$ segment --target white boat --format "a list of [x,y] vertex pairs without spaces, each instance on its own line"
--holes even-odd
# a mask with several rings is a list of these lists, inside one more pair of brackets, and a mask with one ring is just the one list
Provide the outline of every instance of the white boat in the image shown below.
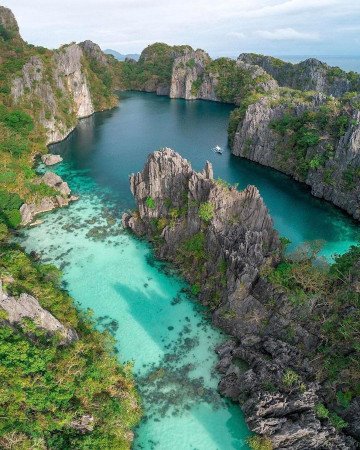
[[223,153],[223,149],[219,146],[218,145],[214,147],[213,150],[215,153],[221,154]]

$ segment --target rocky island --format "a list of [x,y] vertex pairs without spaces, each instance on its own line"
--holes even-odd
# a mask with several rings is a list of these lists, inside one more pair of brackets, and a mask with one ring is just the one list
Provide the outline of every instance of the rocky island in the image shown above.
[[[173,262],[191,285],[192,293],[211,310],[214,323],[234,338],[217,349],[220,359],[218,369],[223,376],[219,386],[221,392],[241,404],[250,428],[259,435],[258,443],[265,446],[268,441],[271,448],[303,450],[324,448],[335,449],[354,449],[360,436],[358,427],[359,397],[352,393],[345,408],[336,404],[337,397],[348,394],[336,392],[337,383],[353,383],[342,370],[334,377],[327,370],[335,351],[352,364],[355,348],[337,348],[340,342],[334,331],[327,333],[319,326],[321,320],[330,327],[336,314],[339,322],[358,321],[356,309],[349,313],[358,294],[360,254],[355,247],[346,257],[341,257],[328,272],[311,265],[314,254],[310,249],[297,258],[288,261],[282,253],[284,242],[279,239],[265,205],[256,188],[252,185],[240,192],[223,181],[214,179],[211,164],[207,163],[202,172],[194,172],[189,162],[169,148],[150,154],[143,171],[130,176],[130,185],[137,207],[136,212],[123,214],[123,224],[137,235],[153,241],[158,258]],[[346,261],[350,263],[349,282],[340,282],[333,274]],[[340,306],[331,306],[332,301],[346,296],[346,301]],[[329,348],[328,356],[319,349],[326,343]]]

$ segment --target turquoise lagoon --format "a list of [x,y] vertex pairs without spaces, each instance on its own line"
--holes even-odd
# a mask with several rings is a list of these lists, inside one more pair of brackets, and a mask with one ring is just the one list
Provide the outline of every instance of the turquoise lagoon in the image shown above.
[[239,407],[219,396],[216,388],[220,378],[215,369],[217,360],[214,348],[227,338],[212,326],[206,311],[186,294],[186,285],[168,266],[157,261],[148,245],[125,232],[121,226],[121,213],[134,206],[129,188],[128,175],[141,169],[149,152],[165,146],[172,147],[191,161],[195,169],[202,169],[207,159],[213,163],[216,176],[243,187],[249,184],[257,185],[269,208],[279,233],[291,239],[293,247],[305,241],[321,239],[325,242],[323,253],[328,258],[333,252],[342,252],[357,241],[358,227],[350,218],[328,204],[313,198],[305,187],[276,172],[231,155],[229,149],[221,156],[212,153],[210,149],[216,145],[226,146],[226,131],[230,106],[208,102],[175,100],[144,93],[121,93],[119,108],[84,119],[67,140],[52,147],[53,153],[60,153],[65,160],[54,169],[81,198],[69,207],[44,215],[42,224],[24,231],[20,240],[28,251],[36,250],[44,261],[54,263],[63,270],[63,284],[82,308],[91,308],[99,327],[108,329],[116,338],[119,357],[122,361],[132,360],[139,390],[144,402],[144,418],[136,432],[134,449],[185,450],[247,449],[246,439],[249,433]]

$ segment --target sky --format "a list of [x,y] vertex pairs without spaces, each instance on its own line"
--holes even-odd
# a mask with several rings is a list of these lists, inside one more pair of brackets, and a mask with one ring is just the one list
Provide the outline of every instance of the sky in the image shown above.
[[360,55],[360,0],[60,0],[2,0],[1,4],[12,9],[18,21],[23,38],[33,44],[54,48],[69,42],[89,39],[99,44],[103,49],[110,48],[123,53],[140,53],[143,48],[154,42],[165,42],[172,45],[185,44],[204,49],[212,56],[236,56],[243,52],[254,52],[275,55]]

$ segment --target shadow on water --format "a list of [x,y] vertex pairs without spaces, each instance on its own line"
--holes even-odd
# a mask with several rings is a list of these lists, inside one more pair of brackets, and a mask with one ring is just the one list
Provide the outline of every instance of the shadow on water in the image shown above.
[[[160,294],[149,286],[144,289],[130,287],[121,283],[117,283],[113,286],[116,292],[127,304],[129,313],[141,326],[152,339],[157,342],[163,353],[159,361],[146,364],[137,376],[137,382],[145,407],[145,423],[150,420],[157,422],[169,417],[178,417],[186,415],[190,412],[211,436],[211,440],[221,448],[224,423],[220,421],[216,425],[216,411],[226,410],[230,417],[226,422],[226,426],[233,443],[233,448],[248,448],[246,444],[242,443],[241,436],[245,436],[249,433],[243,421],[238,418],[243,416],[238,405],[234,405],[222,398],[217,390],[217,383],[220,377],[215,372],[214,343],[211,326],[208,319],[200,315],[196,307],[189,309],[188,300],[180,291],[170,303],[168,297]],[[209,341],[211,360],[208,362],[208,355],[203,354],[204,336],[210,337]],[[204,367],[199,374],[199,365]],[[182,309],[184,311],[176,311],[176,307]],[[210,428],[209,421],[213,423]]]

